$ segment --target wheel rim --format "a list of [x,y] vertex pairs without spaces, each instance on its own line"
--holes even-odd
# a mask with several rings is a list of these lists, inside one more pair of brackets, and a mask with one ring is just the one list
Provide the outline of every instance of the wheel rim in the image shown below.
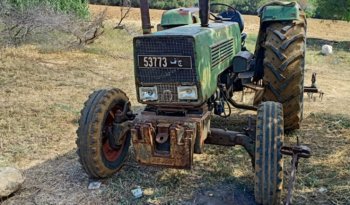
[[103,152],[104,156],[108,161],[112,162],[116,161],[119,157],[122,151],[123,145],[121,148],[117,149],[118,150],[112,148],[112,146],[111,148],[107,139],[106,141],[103,145]]
[[116,149],[112,147],[111,146],[108,137],[108,133],[112,131],[113,129],[113,123],[118,114],[122,113],[122,107],[118,105],[116,105],[110,109],[103,124],[102,133],[102,149],[103,155],[106,160],[110,162],[115,162],[120,156],[124,147],[125,142],[125,136],[121,136],[124,138],[124,141],[121,146]]

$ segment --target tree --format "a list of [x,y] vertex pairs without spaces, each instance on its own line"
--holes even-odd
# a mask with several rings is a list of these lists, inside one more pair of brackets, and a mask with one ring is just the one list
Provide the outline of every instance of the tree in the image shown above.
[[[40,3],[33,5],[29,4],[21,9],[17,7],[22,4],[13,4],[13,2],[7,1],[0,1],[0,46],[17,46],[28,42],[41,41],[45,36],[46,42],[52,43],[56,42],[59,44],[66,44],[61,42],[57,34],[61,35],[63,40],[67,40],[71,46],[82,46],[91,43],[103,33],[103,22],[105,18],[105,11],[94,17],[88,19],[86,18],[81,18],[78,14],[71,12],[66,12],[59,9],[51,4],[45,3]],[[76,40],[72,41],[70,40],[74,37]]]
[[336,0],[338,1],[330,0],[317,0],[318,7],[317,8],[317,13],[318,17],[330,19],[339,20],[343,20],[350,21],[350,0]]
[[29,8],[34,8],[39,5],[47,5],[57,11],[58,11],[66,13],[72,13],[80,17],[88,17],[89,15],[88,4],[88,0],[0,0],[0,1],[5,2],[6,2],[12,6],[22,11],[23,11]]
[[120,7],[120,19],[115,28],[122,29],[124,28],[124,25],[122,25],[123,20],[128,17],[129,13],[130,13],[132,4],[131,0],[122,0],[122,5]]

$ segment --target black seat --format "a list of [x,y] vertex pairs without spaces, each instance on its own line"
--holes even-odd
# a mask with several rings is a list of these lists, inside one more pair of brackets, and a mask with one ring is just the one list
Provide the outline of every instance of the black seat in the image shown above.
[[244,29],[244,21],[242,16],[240,12],[236,10],[228,9],[230,10],[225,11],[221,13],[220,12],[220,16],[224,18],[224,19],[228,18],[226,19],[232,19],[229,21],[236,22],[240,25],[239,26],[242,33]]

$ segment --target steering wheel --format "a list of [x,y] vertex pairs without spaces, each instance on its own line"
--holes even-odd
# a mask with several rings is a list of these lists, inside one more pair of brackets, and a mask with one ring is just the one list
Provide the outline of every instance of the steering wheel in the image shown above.
[[[227,4],[221,3],[211,3],[210,5],[210,9],[212,6],[225,6],[233,10],[234,11],[235,11],[237,10],[233,7]],[[214,19],[211,19],[209,16],[209,19],[214,21],[217,20],[222,20],[226,21],[224,20],[228,21],[230,20],[229,18],[227,19],[221,17],[216,15],[212,12],[210,12],[210,14],[213,18],[214,16]]]

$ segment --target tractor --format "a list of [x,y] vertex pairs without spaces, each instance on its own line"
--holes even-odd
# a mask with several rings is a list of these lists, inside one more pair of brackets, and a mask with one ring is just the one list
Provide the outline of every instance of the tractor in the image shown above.
[[[133,113],[130,100],[123,91],[117,88],[97,90],[90,95],[82,110],[77,133],[78,153],[81,165],[91,178],[104,178],[112,175],[122,168],[132,141],[137,162],[141,164],[186,169],[190,169],[193,163],[193,155],[203,153],[205,144],[229,146],[241,145],[251,156],[254,173],[254,189],[255,201],[259,204],[280,204],[283,185],[283,153],[293,154],[295,150],[283,148],[284,132],[299,129],[303,114],[304,75],[306,39],[306,19],[304,13],[296,2],[274,2],[266,4],[259,9],[260,25],[255,51],[250,53],[245,46],[247,35],[244,31],[244,20],[239,11],[232,6],[221,3],[211,3],[207,0],[199,0],[197,8],[181,8],[165,11],[156,32],[152,32],[148,0],[140,0],[143,35],[133,38],[134,67],[137,100],[146,107],[139,113]],[[248,127],[237,131],[211,128],[210,123],[212,115],[229,117],[231,108],[252,110],[257,112],[256,121],[250,122]],[[240,94],[246,87],[254,91],[254,102],[247,104],[234,100],[235,94]]]

